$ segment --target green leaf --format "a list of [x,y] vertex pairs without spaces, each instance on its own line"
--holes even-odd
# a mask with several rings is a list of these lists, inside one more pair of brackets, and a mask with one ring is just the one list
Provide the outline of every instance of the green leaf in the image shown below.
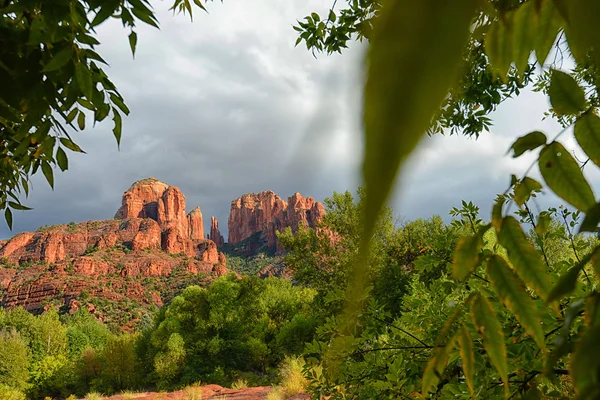
[[5,219],[8,226],[11,231],[12,229],[13,223],[12,210],[11,212],[10,208],[6,207],[5,212]]
[[137,42],[137,36],[136,32],[132,31],[131,32],[129,36],[129,42],[132,53],[132,55],[135,59],[135,53]]
[[570,374],[577,394],[579,399],[598,399],[600,394],[600,356],[600,324],[589,328],[582,337],[575,345],[575,351],[571,358],[570,367],[571,369]]
[[113,133],[117,142],[118,146],[120,146],[121,136],[122,124],[122,120],[120,115],[116,108],[113,108],[113,118],[114,124]]
[[[542,351],[545,351],[545,344],[544,335],[538,314],[535,312],[536,308],[532,300],[526,290],[522,282],[510,268],[507,263],[501,256],[493,255],[488,261],[486,271],[493,288],[501,301],[513,314],[526,331],[531,336]],[[502,225],[506,226],[506,222]]]
[[133,7],[131,10],[133,14],[134,15],[139,19],[145,23],[159,29],[159,27],[156,21],[154,16],[150,10],[138,8],[139,7]]
[[425,367],[422,379],[422,395],[426,396],[430,389],[436,384],[443,372],[451,352],[454,349],[456,341],[456,336],[454,336],[442,347],[437,347],[432,351],[432,355]]
[[574,291],[575,289],[579,274],[585,266],[599,250],[600,247],[596,247],[593,251],[584,257],[576,264],[560,277],[560,279],[552,289],[547,298],[546,303],[549,303],[560,300]]
[[58,147],[56,157],[57,162],[59,167],[62,171],[66,171],[68,168],[68,159],[62,147]]
[[78,126],[80,130],[84,130],[85,128],[85,114],[81,111],[80,110],[77,121],[78,122]]
[[72,151],[81,153],[85,153],[80,147],[71,140],[68,138],[60,138],[60,142],[67,148]]
[[578,114],[585,110],[586,104],[585,94],[583,88],[580,87],[572,76],[559,70],[552,70],[550,84],[548,92],[553,109],[559,115],[569,115]]
[[67,123],[71,123],[77,114],[78,110],[77,108],[73,108],[69,113],[67,116],[66,121]]
[[77,62],[75,70],[76,80],[80,90],[85,95],[88,100],[92,100],[93,90],[93,85],[91,72],[83,62]]
[[507,353],[501,324],[498,320],[495,312],[488,300],[479,294],[474,300],[470,312],[476,329],[483,342],[484,347],[489,357],[492,364],[498,372],[504,384],[506,394],[509,389],[508,374]]
[[329,12],[328,20],[332,22],[335,22],[337,17],[336,16],[335,12],[331,9]]
[[540,153],[538,163],[540,171],[547,185],[560,197],[576,208],[584,212],[591,208],[596,202],[591,187],[584,177],[582,172],[577,162],[565,148],[559,142],[552,142],[543,149]]
[[52,189],[54,189],[54,180],[53,171],[51,165],[46,161],[42,161],[41,166],[43,174],[48,182]]
[[562,18],[558,9],[552,1],[542,1],[537,26],[535,29],[536,33],[535,51],[537,59],[540,65],[544,64],[545,60],[547,59],[559,31],[563,22]]
[[600,14],[600,3],[595,0],[569,0],[564,2],[568,13],[570,23],[566,30],[569,48],[576,59],[578,63],[586,62],[586,55],[590,50],[594,50],[590,53],[594,58],[596,65],[600,65],[600,33],[597,28],[598,17]]
[[576,121],[574,129],[574,135],[578,143],[586,154],[596,165],[600,166],[600,117],[590,112],[586,112],[580,119]]
[[92,28],[100,24],[110,17],[117,9],[120,5],[120,2],[116,1],[103,1],[101,7],[95,16],[90,25]]
[[64,48],[55,54],[53,56],[51,60],[46,65],[42,70],[42,72],[50,72],[59,69],[65,65],[71,60],[74,53],[73,48],[69,46]]
[[413,2],[388,0],[384,2],[376,23],[367,58],[368,69],[364,95],[365,150],[363,172],[366,193],[364,238],[370,238],[380,212],[388,196],[400,165],[412,151],[426,132],[432,117],[437,111],[452,85],[456,83],[464,48],[468,40],[471,22],[476,13],[478,1],[474,0],[458,0],[451,2],[440,2],[436,0],[424,0]]
[[543,236],[547,233],[549,232],[552,219],[548,213],[546,212],[542,212],[539,216],[537,223],[535,227],[535,231],[538,235]]
[[537,181],[533,179],[528,177],[524,177],[521,181],[516,184],[514,191],[514,200],[520,207],[527,202],[531,196],[531,192],[538,192],[542,190],[542,185]]
[[519,222],[513,216],[508,216],[504,218],[498,238],[499,243],[506,248],[508,257],[517,272],[523,281],[541,298],[545,300],[548,296],[551,289],[551,284],[546,267],[539,253],[527,239]]
[[8,203],[11,208],[18,210],[32,210],[32,208],[28,207],[16,202],[10,201]]
[[111,100],[125,115],[129,115],[130,110],[128,108],[124,103],[122,98],[112,93],[111,92],[110,97]]
[[464,281],[474,270],[481,261],[479,254],[479,252],[483,247],[484,243],[481,235],[475,234],[476,235],[466,236],[459,239],[454,252],[453,263],[453,275],[456,280]]
[[519,137],[513,144],[510,149],[514,150],[513,157],[514,158],[521,156],[524,152],[536,149],[537,147],[545,145],[547,142],[547,138],[545,134],[539,131],[534,131],[522,137]]
[[600,220],[600,204],[599,202],[586,211],[586,215],[579,228],[579,232],[597,232],[599,228]]
[[503,219],[502,214],[502,210],[505,203],[505,196],[502,195],[497,197],[492,210],[492,220],[491,225],[495,228],[496,232],[500,232],[501,227]]
[[474,378],[475,372],[475,363],[474,348],[472,340],[467,328],[463,324],[458,335],[458,342],[462,365],[463,373],[473,399],[475,396]]

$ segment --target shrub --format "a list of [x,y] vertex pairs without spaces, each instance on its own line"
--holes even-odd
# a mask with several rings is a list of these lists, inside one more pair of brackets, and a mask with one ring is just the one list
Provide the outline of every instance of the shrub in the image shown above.
[[248,386],[248,381],[245,379],[239,378],[241,379],[238,379],[232,383],[231,388],[237,390],[245,388],[249,387]]
[[91,392],[86,395],[85,400],[102,400],[103,398],[104,397],[100,394],[96,392]]
[[0,399],[5,400],[25,400],[26,398],[24,394],[18,390],[2,384],[0,384]]
[[281,365],[280,372],[282,390],[285,398],[297,395],[305,391],[308,383],[303,374],[303,367],[305,363],[304,359],[301,357],[286,357]]
[[184,389],[184,400],[200,400],[202,399],[203,393],[199,382],[188,386]]

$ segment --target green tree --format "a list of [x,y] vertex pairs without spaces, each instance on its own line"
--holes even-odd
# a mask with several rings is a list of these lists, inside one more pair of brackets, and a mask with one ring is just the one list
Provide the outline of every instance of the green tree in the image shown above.
[[4,385],[18,390],[22,390],[27,388],[29,376],[28,367],[29,369],[29,359],[27,346],[17,331],[13,329],[9,330],[2,329],[0,332],[0,386]]
[[[158,28],[158,22],[148,0],[109,1],[89,0],[74,0],[38,2],[27,0],[5,0],[0,3],[0,82],[4,82],[0,90],[0,150],[3,160],[0,164],[0,209],[5,209],[6,222],[12,227],[12,209],[28,209],[20,203],[21,194],[29,194],[29,177],[41,171],[50,185],[54,184],[53,167],[57,165],[64,172],[68,167],[67,151],[84,152],[73,140],[70,133],[85,128],[86,120],[95,123],[111,117],[113,124],[113,132],[118,144],[121,138],[122,116],[130,113],[114,84],[110,80],[101,65],[106,63],[96,49],[99,44],[95,29],[110,17],[119,20],[129,33],[129,42],[134,55],[137,41],[136,26],[141,22]],[[204,5],[198,0],[174,0],[171,9],[192,15],[192,3],[204,10]]]

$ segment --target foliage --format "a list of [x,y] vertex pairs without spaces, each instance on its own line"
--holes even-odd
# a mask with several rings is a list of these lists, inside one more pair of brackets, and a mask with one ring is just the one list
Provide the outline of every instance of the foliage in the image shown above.
[[[449,293],[466,297],[462,304],[469,314],[459,318],[453,313],[445,316],[444,328],[419,364],[420,388],[411,386],[423,396],[446,397],[553,396],[563,382],[554,379],[555,375],[568,375],[578,398],[597,398],[600,363],[590,355],[598,345],[596,310],[598,306],[597,280],[598,244],[577,236],[577,229],[595,231],[600,219],[600,207],[582,168],[598,161],[598,67],[600,59],[600,38],[593,22],[600,16],[599,3],[587,0],[561,1],[466,1],[451,4],[387,0],[380,3],[351,2],[351,9],[370,11],[355,18],[365,25],[356,28],[371,40],[367,61],[364,111],[365,131],[364,177],[367,203],[362,248],[366,249],[378,213],[384,205],[400,165],[434,120],[450,109],[447,102],[470,75],[455,79],[451,75],[458,68],[469,72],[469,50],[475,43],[481,45],[487,70],[508,84],[514,74],[525,85],[531,76],[531,59],[544,69],[536,88],[547,94],[552,108],[547,115],[556,118],[566,127],[551,139],[537,130],[516,140],[511,148],[514,158],[531,151],[538,157],[521,178],[513,176],[507,190],[496,198],[489,224],[476,226],[472,234],[458,241],[452,263],[454,280],[447,281]],[[354,390],[362,383],[361,397],[384,391],[411,390],[404,373],[396,383],[378,383],[382,373],[373,372],[358,385],[346,360],[355,355],[356,347],[361,342],[368,311],[364,311],[369,265],[358,261],[348,283],[346,310],[338,322],[331,324],[331,339],[322,360],[327,381],[348,382],[342,390]],[[571,247],[573,257],[552,265],[545,249],[553,247],[547,235],[551,226],[551,211],[533,214],[528,203],[544,187],[575,208],[564,210],[564,239]],[[575,140],[589,159],[581,165],[558,140],[574,124]],[[549,69],[544,63],[554,46],[555,54],[571,54],[576,67],[571,71],[559,71],[555,59]],[[298,28],[308,45],[320,47],[313,25]],[[534,242],[529,242],[522,224],[532,223]],[[537,165],[544,184],[527,175]],[[331,32],[324,23],[315,29],[321,37]],[[510,214],[513,206],[525,221],[519,221]],[[481,84],[493,91],[498,88],[483,79]],[[377,309],[377,303],[370,302],[368,310]],[[311,349],[320,355],[322,345]]]
[[29,359],[26,345],[18,332],[14,329],[9,331],[4,329],[0,331],[0,388],[8,392],[13,388],[15,392],[27,388]]
[[[5,210],[6,222],[12,227],[12,209],[20,210],[29,209],[21,204],[20,195],[29,193],[29,177],[41,171],[50,185],[54,186],[53,166],[57,166],[63,171],[68,170],[68,157],[66,151],[85,152],[72,140],[70,132],[85,129],[86,120],[96,123],[111,117],[113,124],[113,133],[119,145],[122,131],[122,116],[130,114],[123,98],[101,66],[106,63],[96,49],[99,44],[95,28],[111,17],[120,20],[129,33],[129,44],[134,55],[137,42],[136,26],[140,21],[158,28],[158,21],[148,1],[124,1],[73,0],[58,2],[33,2],[25,0],[9,0],[0,3],[0,81],[4,82],[0,95],[0,132],[4,162],[0,167],[0,208]],[[188,0],[175,0],[171,9],[192,15],[192,2]],[[195,5],[204,10],[204,5],[199,0],[193,0]]]

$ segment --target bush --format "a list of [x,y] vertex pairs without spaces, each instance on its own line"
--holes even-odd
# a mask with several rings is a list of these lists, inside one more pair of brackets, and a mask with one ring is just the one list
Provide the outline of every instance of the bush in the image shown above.
[[195,384],[187,386],[184,390],[184,400],[201,400],[203,396],[203,393],[201,388],[200,383],[195,383]]
[[103,398],[104,397],[100,394],[96,392],[91,392],[86,395],[85,400],[102,400]]
[[25,394],[24,394],[20,391],[10,387],[3,384],[0,384],[0,399],[5,400],[24,400],[26,399]]
[[248,381],[240,378],[236,380],[232,383],[231,388],[235,390],[238,390],[249,387],[248,386]]
[[281,365],[280,373],[282,390],[285,398],[294,396],[304,392],[308,383],[303,374],[303,367],[305,363],[304,359],[301,357],[286,357]]

